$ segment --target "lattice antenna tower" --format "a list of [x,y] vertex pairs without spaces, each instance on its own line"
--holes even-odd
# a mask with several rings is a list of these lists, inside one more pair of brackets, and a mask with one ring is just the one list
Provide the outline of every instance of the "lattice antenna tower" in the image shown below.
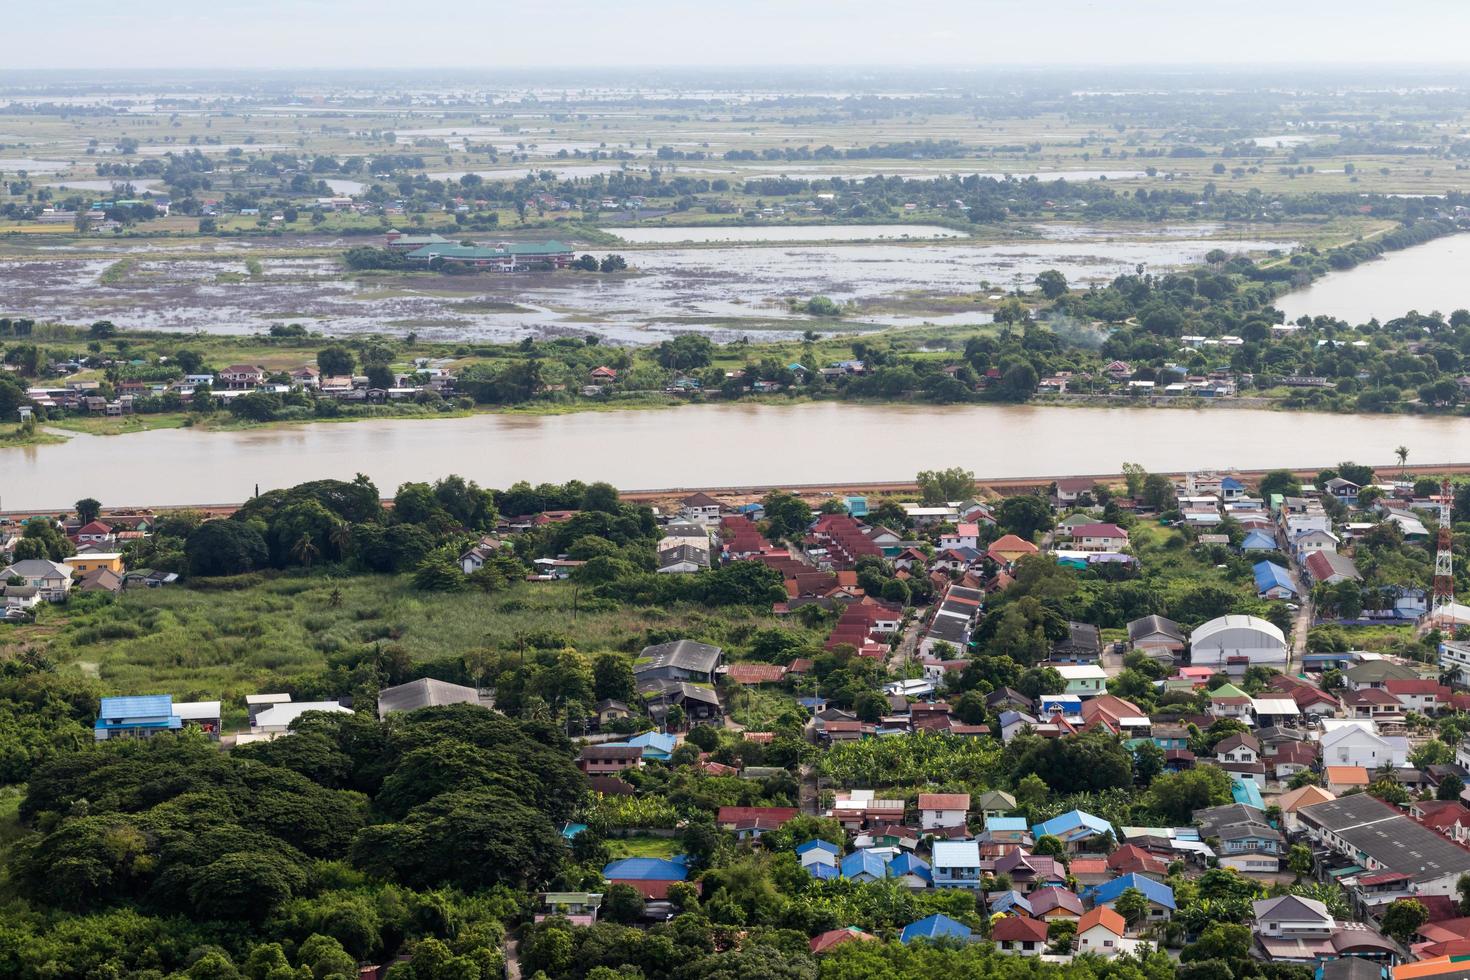
[[1434,577],[1433,581],[1432,620],[1436,626],[1442,629],[1449,625],[1454,596],[1452,545],[1452,520],[1453,496],[1449,479],[1444,479],[1441,485],[1440,513]]

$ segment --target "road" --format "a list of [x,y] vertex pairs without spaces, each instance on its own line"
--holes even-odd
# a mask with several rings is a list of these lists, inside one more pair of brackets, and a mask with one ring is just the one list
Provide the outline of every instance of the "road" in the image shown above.
[[1293,626],[1292,648],[1286,666],[1286,673],[1291,673],[1293,662],[1302,663],[1306,652],[1307,634],[1311,627],[1313,619],[1313,607],[1311,597],[1305,594],[1301,599],[1300,608],[1296,614]]

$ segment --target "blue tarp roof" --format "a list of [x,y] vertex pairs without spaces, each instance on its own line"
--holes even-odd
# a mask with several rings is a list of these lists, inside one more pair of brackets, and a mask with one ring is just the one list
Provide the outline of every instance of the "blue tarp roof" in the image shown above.
[[1115,900],[1126,890],[1130,888],[1136,889],[1152,902],[1172,910],[1176,908],[1173,890],[1168,886],[1139,874],[1129,873],[1092,889],[1091,898],[1095,905],[1106,904]]
[[972,936],[972,929],[958,921],[942,914],[935,914],[908,925],[901,932],[901,942],[906,944],[917,939],[930,939],[952,937],[968,941]]
[[1260,790],[1254,781],[1231,772],[1232,780],[1232,796],[1236,802],[1264,810],[1265,806]]
[[1258,592],[1264,592],[1278,587],[1286,589],[1295,594],[1297,589],[1287,569],[1268,561],[1262,561],[1255,564],[1253,569]]
[[635,857],[622,859],[611,862],[603,868],[603,878],[610,879],[660,881],[682,881],[687,879],[688,871],[686,864],[680,859],[667,860],[655,858]]

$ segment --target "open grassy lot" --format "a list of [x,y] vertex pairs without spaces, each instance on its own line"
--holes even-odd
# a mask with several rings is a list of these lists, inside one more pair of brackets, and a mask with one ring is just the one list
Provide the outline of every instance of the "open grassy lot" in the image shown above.
[[726,609],[613,607],[571,583],[518,583],[504,593],[423,593],[405,576],[316,576],[246,577],[212,583],[213,587],[133,590],[104,605],[83,599],[68,606],[46,607],[36,625],[0,629],[0,657],[29,647],[99,679],[110,693],[170,692],[178,699],[221,699],[238,711],[244,696],[318,674],[331,664],[352,661],[375,648],[415,662],[455,661],[474,650],[518,650],[527,636],[557,637],[586,655],[615,650],[633,654],[649,641],[650,631],[699,639],[728,647],[738,644],[756,629],[779,625],[773,616]]

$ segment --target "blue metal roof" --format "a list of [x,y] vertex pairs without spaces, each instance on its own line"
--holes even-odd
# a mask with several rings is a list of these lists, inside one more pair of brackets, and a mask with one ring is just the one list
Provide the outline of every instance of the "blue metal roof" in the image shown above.
[[961,922],[942,914],[935,914],[908,925],[901,932],[901,942],[906,944],[917,939],[930,939],[952,937],[968,941],[972,936],[972,930]]
[[1104,819],[1079,810],[1073,810],[1031,827],[1033,835],[1037,838],[1048,835],[1064,838],[1076,835],[1078,831],[1090,831],[1094,834],[1100,835],[1112,832],[1112,825]]
[[1273,536],[1264,531],[1257,529],[1253,529],[1244,536],[1241,546],[1242,550],[1276,550],[1277,544]]
[[815,839],[806,842],[798,846],[795,850],[796,855],[802,855],[813,850],[822,850],[835,855],[840,855],[841,849],[837,845],[827,841],[819,839]]
[[886,877],[888,863],[885,856],[870,849],[860,849],[842,859],[840,866],[842,877],[853,878],[865,873],[872,877],[880,879]]
[[1297,590],[1288,570],[1269,561],[1262,561],[1255,564],[1253,571],[1258,592],[1264,592],[1276,588],[1284,588],[1295,594]]
[[141,696],[102,697],[100,701],[99,719],[142,719],[172,716],[172,695],[148,695]]
[[888,866],[889,873],[893,876],[913,875],[924,881],[932,883],[932,873],[928,864],[921,859],[909,853],[899,855],[890,862]]
[[840,876],[840,872],[838,868],[832,865],[821,863],[814,863],[806,866],[806,869],[811,876],[819,880],[825,880],[834,879]]
[[985,823],[986,829],[990,831],[1026,831],[1028,827],[1024,817],[989,817]]
[[1176,908],[1173,889],[1166,885],[1136,873],[1130,873],[1098,886],[1091,891],[1091,898],[1095,905],[1103,905],[1114,901],[1126,890],[1130,888],[1136,889],[1152,902],[1172,910]]
[[683,881],[687,879],[688,869],[683,861],[652,858],[635,857],[612,861],[603,868],[603,878],[610,879],[653,881]]
[[648,732],[625,740],[624,744],[642,748],[644,757],[669,757],[676,747],[677,741],[674,736],[656,732]]

